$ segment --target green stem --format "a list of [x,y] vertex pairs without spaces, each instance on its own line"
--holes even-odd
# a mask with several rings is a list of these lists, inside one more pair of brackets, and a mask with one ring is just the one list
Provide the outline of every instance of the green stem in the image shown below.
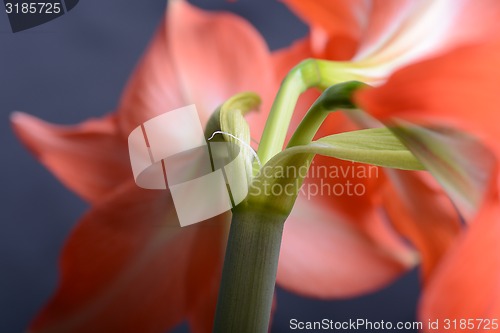
[[308,89],[314,87],[323,90],[332,85],[342,82],[361,79],[359,75],[352,73],[349,69],[350,64],[346,63],[312,59],[308,59],[303,61],[293,68],[287,75],[283,81],[273,104],[260,141],[258,152],[259,159],[263,165],[268,161],[276,154],[282,150],[285,139],[295,106],[300,95]]
[[273,156],[278,152],[282,150],[288,126],[290,122],[295,106],[300,95],[302,93],[310,87],[319,83],[320,79],[320,74],[315,60],[309,59],[300,63],[289,72],[283,81],[272,107],[261,138],[258,151],[258,155],[263,165]]
[[284,222],[287,216],[282,214],[275,214],[245,207],[233,209],[233,215],[226,252],[214,326],[214,333],[264,333],[268,331],[272,303],[281,241]]
[[[284,201],[269,197],[258,195],[248,199],[233,210],[233,217],[227,246],[214,326],[214,333],[265,333],[268,329],[275,284],[279,253],[284,223],[293,205],[293,199],[288,206]],[[299,95],[307,89],[314,86],[323,89],[335,83],[346,81],[353,78],[341,74],[342,66],[336,63],[311,59],[303,62],[291,70],[283,82],[268,119],[259,147],[258,154],[262,164],[268,162],[271,158],[282,150],[288,127]],[[298,142],[308,137],[312,137],[324,118],[319,111],[319,115],[312,115],[304,121],[313,123],[313,133],[304,128],[307,133],[296,138]],[[345,102],[345,96],[337,93],[335,101],[337,106]],[[326,108],[331,100],[327,98],[317,108]],[[332,80],[332,72],[339,74]],[[264,209],[274,206],[276,209]],[[339,92],[346,93],[341,88]]]
[[355,109],[356,107],[353,101],[353,95],[356,90],[367,86],[366,84],[356,81],[348,81],[331,86],[324,91],[321,95],[314,103],[308,111],[294,133],[287,146],[288,148],[295,146],[307,144],[311,142],[320,127],[330,112],[340,109]]

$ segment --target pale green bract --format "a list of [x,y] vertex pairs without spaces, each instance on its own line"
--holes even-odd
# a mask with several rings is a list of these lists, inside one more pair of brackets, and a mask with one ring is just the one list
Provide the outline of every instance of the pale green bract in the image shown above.
[[[297,195],[274,195],[263,190],[264,187],[280,186],[289,190],[293,189],[292,193],[298,194],[306,174],[302,173],[290,178],[280,176],[274,171],[284,168],[294,168],[298,170],[308,168],[313,158],[317,154],[354,162],[364,163],[384,167],[408,170],[425,170],[424,166],[389,129],[384,127],[348,132],[327,136],[315,141],[309,141],[321,123],[326,117],[330,109],[335,110],[338,106],[349,107],[344,100],[354,91],[358,84],[347,82],[324,92],[322,96],[309,112],[309,117],[313,132],[302,129],[303,135],[294,141],[299,144],[291,146],[273,156],[264,166],[258,165],[254,162],[255,153],[250,146],[250,129],[244,117],[249,111],[257,109],[261,102],[259,97],[252,93],[244,93],[238,94],[229,99],[216,111],[207,124],[206,135],[214,140],[214,133],[219,135],[217,139],[233,143],[238,146],[243,156],[243,162],[240,167],[245,169],[248,181],[241,184],[250,184],[249,195],[243,204],[259,205],[261,207],[271,206],[275,210],[287,214],[291,211]],[[327,109],[322,105],[330,105]]]
[[278,171],[274,174],[273,169],[281,171],[283,167],[300,169],[309,166],[313,158],[317,154],[354,162],[370,164],[384,167],[408,170],[425,170],[424,166],[399,140],[388,128],[374,128],[337,134],[325,137],[307,144],[288,148],[274,156],[263,168],[265,172],[260,173],[253,179],[248,200],[252,204],[258,204],[262,206],[272,205],[274,209],[286,212],[292,209],[297,196],[274,196],[270,193],[266,196],[261,195],[264,187],[270,188],[274,186],[290,189],[294,187],[293,193],[298,193],[304,179],[299,179],[301,173],[297,173],[297,178],[282,177]]
[[438,181],[457,206],[463,216],[467,219],[475,215],[481,203],[493,171],[495,160],[493,155],[490,151],[480,144],[478,140],[467,134],[448,128],[427,128],[401,121],[394,120],[391,129],[399,138],[425,166]]
[[304,146],[298,146],[285,150],[282,154],[299,153],[314,153],[350,161],[371,164],[384,167],[394,168],[408,170],[426,170],[423,165],[399,140],[391,131],[386,128],[374,128],[337,134],[325,137]]
[[240,151],[243,155],[244,166],[247,176],[248,183],[252,177],[252,164],[255,153],[250,146],[250,129],[244,117],[249,112],[253,110],[257,110],[261,103],[261,99],[257,94],[250,92],[246,92],[235,95],[229,99],[217,109],[208,122],[205,132],[206,138],[214,141],[215,135],[223,137],[224,141],[232,143],[239,147]]

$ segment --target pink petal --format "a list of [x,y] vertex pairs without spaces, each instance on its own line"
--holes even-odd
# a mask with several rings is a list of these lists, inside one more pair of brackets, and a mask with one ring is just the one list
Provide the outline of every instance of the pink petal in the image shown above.
[[[237,93],[247,91],[257,92],[264,99],[262,110],[268,111],[277,86],[274,80],[274,75],[270,55],[264,40],[252,26],[241,18],[229,13],[211,13],[200,10],[183,1],[171,1],[169,5],[165,20],[161,25],[149,48],[127,86],[119,107],[120,120],[124,132],[128,133],[145,121],[165,112],[194,103],[199,111],[202,124],[205,124],[212,112],[227,99]],[[257,123],[263,123],[266,115],[258,117]],[[262,130],[257,130],[253,136],[257,138]]]
[[211,113],[228,98],[237,93],[247,91],[257,92],[264,100],[263,109],[268,109],[277,87],[274,81],[274,75],[270,55],[264,40],[250,24],[239,17],[229,13],[208,13],[195,8],[184,1],[171,1],[169,5],[168,14],[168,29],[167,36],[169,40],[170,53],[176,69],[185,100],[196,104],[202,115],[202,123],[205,123]]
[[284,49],[273,52],[272,56],[272,60],[274,65],[276,76],[280,81],[283,80],[287,73],[295,66],[302,61],[308,58],[313,57],[313,53],[310,49],[310,38],[306,38],[295,42],[290,46]]
[[372,0],[370,4],[370,9],[365,12],[363,23],[361,27],[362,31],[359,50],[358,48],[355,59],[363,59],[376,52],[384,49],[391,41],[401,28],[406,20],[415,12],[415,8],[418,2],[413,0]]
[[214,324],[214,320],[218,296],[219,285],[220,283],[220,274],[215,274],[206,277],[207,281],[207,286],[197,295],[198,301],[192,308],[188,317],[190,332],[195,333],[204,333],[212,331]]
[[[446,319],[452,320],[457,319],[458,326],[449,330],[455,332],[491,332],[499,330],[492,325],[492,320],[498,322],[500,315],[500,206],[497,190],[495,193],[490,195],[477,218],[473,221],[468,230],[463,233],[459,243],[445,261],[427,287],[420,304],[420,318],[425,322],[439,320],[440,327],[444,327]],[[465,327],[460,325],[462,318],[466,321]],[[472,329],[467,325],[470,319],[473,324]],[[434,332],[429,329],[425,332]],[[481,324],[479,319],[484,319]]]
[[[366,31],[369,36],[373,30],[377,36],[366,39],[355,59],[359,60],[368,59],[373,63],[391,62],[394,68],[449,50],[461,45],[475,43],[492,38],[500,26],[500,4],[494,0],[477,1],[471,0],[417,1],[398,1],[374,0],[370,18],[366,27]],[[382,30],[377,27],[384,27]]]
[[[179,227],[171,199],[167,191],[151,191],[140,189],[133,183],[128,183],[86,215],[73,232],[64,249],[61,260],[61,281],[57,292],[31,325],[30,332],[55,332],[160,333],[176,325],[198,307],[201,302],[209,301],[206,297],[213,297],[221,269],[226,216],[221,216],[211,221],[184,228]],[[207,308],[206,317],[213,316],[213,309]]]
[[285,0],[285,3],[311,26],[311,40],[310,48],[315,57],[338,61],[351,59],[358,63],[353,72],[375,82],[383,80],[395,70],[411,63],[443,53],[462,45],[473,44],[493,38],[500,27],[500,3],[495,0],[476,1],[472,0],[417,1],[413,0],[372,0],[366,1],[338,0],[334,1],[322,0],[312,2],[303,0]]
[[405,237],[417,248],[421,257],[424,280],[427,281],[442,258],[447,252],[456,239],[460,230],[460,218],[456,210],[444,192],[428,174],[394,170],[389,170],[391,182],[387,182],[387,190],[384,194],[384,207],[392,223],[398,232]]
[[307,23],[312,27],[312,31],[311,48],[316,57],[327,58],[333,60],[348,60],[353,56],[359,46],[359,42],[362,35],[363,21],[369,9],[369,3],[362,0],[351,0],[347,1],[341,0],[332,1],[324,0],[309,1],[299,0],[285,0],[285,3],[303,19]]
[[116,118],[112,116],[94,120],[90,120],[75,126],[59,126],[48,123],[29,115],[17,112],[12,115],[11,120],[15,133],[46,167],[52,171],[63,183],[88,201],[97,202],[111,192],[121,183],[132,176],[129,166],[129,159],[125,141],[117,128]]
[[384,119],[396,117],[423,124],[431,124],[452,127],[471,132],[481,139],[496,153],[500,155],[500,132],[497,127],[500,122],[500,96],[497,88],[500,84],[500,68],[497,64],[500,50],[500,41],[461,48],[442,56],[433,59],[409,66],[395,73],[386,84],[380,87],[361,91],[357,96],[357,101],[360,106],[377,117]]
[[118,110],[119,119],[124,133],[128,135],[132,130],[146,121],[156,116],[172,110],[189,104],[184,95],[178,78],[176,65],[172,61],[171,51],[169,43],[167,31],[168,27],[165,21],[163,21],[146,52],[129,81],[123,93]]
[[[304,197],[299,197],[290,217],[286,222],[280,256],[277,282],[283,287],[303,295],[322,298],[339,298],[350,297],[373,291],[391,282],[414,264],[414,259],[409,251],[393,252],[382,242],[378,242],[371,237],[371,232],[353,223],[345,217],[313,201],[306,201]],[[383,229],[384,225],[375,211],[366,212],[365,220]],[[385,231],[381,231],[378,235],[389,234]]]

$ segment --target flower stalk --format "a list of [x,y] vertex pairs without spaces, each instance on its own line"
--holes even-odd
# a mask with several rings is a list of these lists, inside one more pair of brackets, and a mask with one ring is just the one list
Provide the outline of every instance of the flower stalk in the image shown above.
[[286,148],[307,144],[310,143],[318,130],[327,117],[330,112],[340,109],[355,109],[356,107],[352,101],[353,93],[357,90],[367,86],[366,84],[356,81],[350,81],[341,83],[328,87],[323,93],[315,102],[308,111],[291,138]]
[[275,99],[265,126],[259,146],[258,153],[260,161],[264,164],[282,150],[288,128],[299,96],[308,89],[314,87],[323,90],[332,85],[347,81],[359,79],[359,77],[345,70],[348,66],[343,63],[313,59],[308,59],[303,61],[293,68],[287,75],[283,81]]
[[287,215],[280,212],[265,211],[243,205],[234,209],[227,247],[223,272],[215,319],[214,332],[221,333],[241,332],[242,333],[267,332],[269,324],[275,284],[278,261],[283,228]]
[[[361,131],[330,136],[311,142],[319,128],[330,112],[340,109],[357,109],[352,100],[356,90],[366,87],[364,83],[356,81],[344,81],[328,88],[322,86],[333,81],[322,77],[321,67],[332,63],[307,60],[292,70],[283,83],[266,124],[266,128],[259,149],[259,155],[265,166],[250,179],[249,193],[244,202],[234,208],[227,246],[213,332],[263,333],[268,330],[274,292],[282,234],[285,221],[292,209],[305,176],[285,177],[274,171],[285,165],[299,169],[306,167],[316,154],[384,166],[412,169],[421,169],[421,165],[387,129],[380,129]],[[252,95],[240,94],[227,101],[213,117],[209,132],[219,128],[224,131],[249,142],[249,130],[240,111],[253,108],[259,101]],[[285,151],[281,151],[290,119],[299,95],[310,86],[326,89],[310,109],[292,137]],[[266,188],[288,189],[276,194]]]

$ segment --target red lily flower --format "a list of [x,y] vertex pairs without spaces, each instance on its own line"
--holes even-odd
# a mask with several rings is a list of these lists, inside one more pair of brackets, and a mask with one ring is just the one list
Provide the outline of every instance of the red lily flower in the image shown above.
[[[180,230],[177,224],[170,195],[167,191],[150,191],[139,189],[133,181],[127,153],[126,138],[132,129],[154,116],[191,103],[196,104],[204,124],[216,107],[235,93],[248,90],[257,91],[264,99],[264,110],[276,88],[271,59],[263,40],[247,23],[231,14],[208,14],[194,8],[182,1],[172,1],[169,6],[166,18],[126,89],[116,113],[72,127],[63,127],[49,124],[25,114],[15,114],[12,119],[16,134],[62,182],[92,204],[92,208],[79,223],[68,240],[61,258],[61,282],[54,296],[31,324],[30,332],[162,332],[187,319],[194,333],[211,330],[226,236],[228,214]],[[284,237],[278,282],[300,293],[325,297],[334,295],[347,296],[371,290],[389,282],[413,263],[401,246],[387,230],[372,203],[365,203],[360,216],[379,223],[364,227],[345,223],[346,218],[324,203],[308,204],[303,200],[292,215]],[[253,128],[260,125],[254,117]]]
[[[286,0],[287,4],[312,27],[310,37],[277,55],[278,71],[287,71],[290,66],[307,57],[317,57],[340,61],[351,60],[349,70],[368,82],[381,83],[395,70],[417,61],[448,52],[464,45],[486,44],[456,50],[447,55],[402,69],[394,74],[385,86],[361,92],[356,99],[359,105],[380,119],[385,120],[395,117],[424,124],[452,126],[475,134],[499,157],[498,110],[500,106],[498,98],[499,77],[497,59],[500,50],[498,42],[486,42],[498,35],[500,20],[500,3],[493,1],[317,1]],[[423,256],[424,272],[427,277],[419,314],[425,323],[429,320],[458,319],[458,326],[450,329],[454,331],[470,330],[470,326],[460,326],[460,318],[474,322],[473,331],[482,332],[492,328],[491,321],[499,316],[499,251],[497,240],[500,220],[497,181],[494,176],[479,214],[471,218],[471,227],[455,241],[456,230],[435,213],[444,198],[443,192],[440,200],[429,200],[427,210],[418,207],[428,201],[428,196],[411,174],[406,173],[402,181],[401,172],[396,183],[386,185],[389,196],[384,196],[383,203],[392,223],[399,232],[409,238]],[[479,327],[476,319],[484,318],[491,324]],[[424,220],[421,212],[427,212]]]
[[364,77],[363,82],[383,81],[395,70],[413,62],[445,52],[461,45],[483,41],[496,33],[500,23],[500,4],[494,0],[475,1],[469,0],[454,1],[450,0],[426,0],[422,1],[410,0],[341,0],[335,1],[321,0],[312,2],[301,0],[285,0],[286,4],[310,26],[311,32],[309,37],[299,42],[287,52],[285,59],[295,56],[302,57],[307,53],[307,57],[353,62],[355,72]]
[[131,129],[156,115],[192,103],[197,105],[204,123],[216,107],[237,92],[253,90],[265,98],[275,89],[269,53],[263,40],[249,24],[231,14],[207,14],[181,1],[170,2],[166,17],[126,90],[117,112],[111,115],[70,127],[55,126],[24,114],[14,114],[12,120],[17,135],[62,182],[93,205],[89,213],[84,216],[68,239],[61,258],[61,280],[56,293],[31,324],[29,332],[163,332],[187,319],[194,333],[211,331],[228,225],[228,213],[206,222],[180,229],[168,191],[149,191],[138,188],[132,177],[126,139]]
[[[408,64],[446,52],[458,46],[487,40],[500,27],[500,4],[495,1],[450,1],[446,0],[432,1],[346,1],[321,1],[285,0],[287,5],[309,24],[311,32],[308,37],[289,48],[275,54],[274,58],[279,78],[302,59],[312,57],[339,61],[345,71],[357,79],[373,84],[380,84],[394,71]],[[337,197],[328,203],[348,217],[349,223],[359,226],[363,230],[373,226],[373,215],[362,215],[377,207],[381,207],[398,233],[409,240],[420,254],[424,281],[428,280],[432,272],[453,243],[459,233],[460,227],[459,217],[443,190],[431,179],[416,172],[400,172],[391,170],[387,172],[388,178],[381,177],[372,183],[368,194],[359,198]],[[346,117],[337,115],[328,119],[318,133],[317,137],[356,128]],[[318,93],[312,91],[306,93],[299,101],[297,116],[292,119],[292,127],[297,126],[301,118]],[[318,156],[315,160],[319,165],[343,164],[341,162]],[[423,223],[421,216],[421,211],[433,211]],[[286,228],[293,224],[287,223]]]
[[[396,72],[384,86],[359,92],[357,99],[362,107],[386,122],[395,117],[423,125],[452,126],[474,134],[492,151],[498,164],[500,153],[498,124],[500,120],[500,98],[498,92],[500,85],[500,69],[498,65],[498,55],[500,51],[500,42],[496,39],[485,43],[461,48],[442,56],[413,65]],[[458,319],[457,324],[451,323],[451,329],[456,332],[469,331],[484,332],[498,329],[498,319],[500,315],[500,246],[498,240],[500,236],[500,208],[498,174],[497,168],[489,182],[489,186],[478,214],[472,218],[467,231],[463,232],[457,243],[438,268],[424,291],[420,306],[420,315],[423,321],[439,319],[443,326],[447,320]]]

